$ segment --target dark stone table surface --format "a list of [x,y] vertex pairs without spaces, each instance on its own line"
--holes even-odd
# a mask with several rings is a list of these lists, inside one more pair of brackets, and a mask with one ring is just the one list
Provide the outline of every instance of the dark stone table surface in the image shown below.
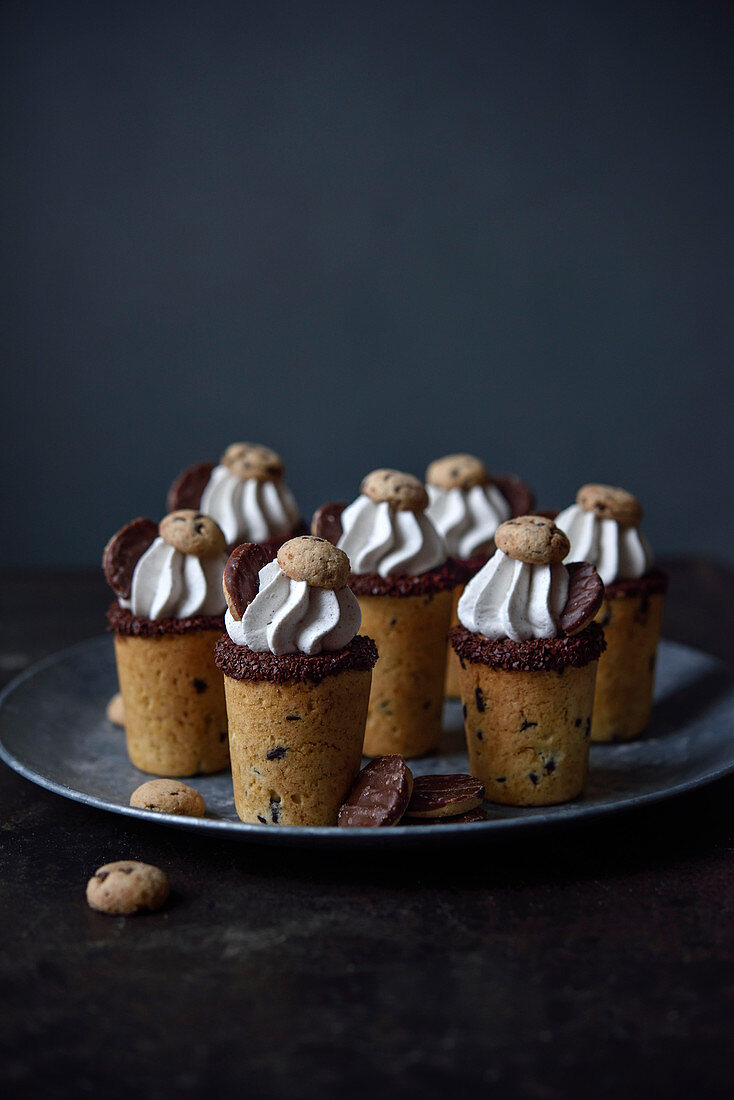
[[[734,892],[733,829],[734,779],[725,779],[692,794],[593,824],[476,844],[462,854],[453,849],[385,856],[267,848],[194,835],[97,811],[35,787],[0,763],[0,1088],[5,1096],[281,1097],[405,1097],[490,1095],[534,1098],[734,1095]],[[0,674],[3,684],[34,660],[102,631],[108,592],[95,571],[0,571]],[[734,662],[734,571],[716,562],[691,558],[665,561],[672,578],[664,634]],[[174,893],[164,912],[125,919],[94,914],[85,903],[85,882],[101,863],[126,856],[156,863],[168,872]]]

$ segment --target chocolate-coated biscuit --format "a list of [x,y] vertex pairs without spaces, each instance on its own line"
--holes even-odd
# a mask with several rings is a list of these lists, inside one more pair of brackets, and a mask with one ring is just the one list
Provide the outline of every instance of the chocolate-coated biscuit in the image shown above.
[[303,581],[312,586],[326,589],[337,590],[343,588],[348,582],[350,571],[350,563],[347,555],[328,541],[320,537],[312,535],[305,535],[289,540],[280,547],[277,556],[278,563],[282,571],[294,581]]
[[225,536],[217,524],[211,517],[192,509],[182,509],[166,515],[159,525],[159,534],[163,540],[180,552],[201,558],[210,558],[224,553],[226,549]]
[[130,915],[143,911],[153,911],[161,908],[169,896],[170,888],[168,879],[164,872],[153,865],[131,860],[110,862],[99,868],[88,882],[86,890],[87,901],[91,908],[111,915]]
[[428,466],[425,479],[427,483],[445,489],[459,488],[463,490],[467,490],[479,485],[487,485],[491,480],[488,471],[480,459],[468,454],[451,454],[435,460]]
[[448,825],[482,822],[490,820],[490,816],[483,807],[478,807],[461,814],[449,817],[448,816],[429,818],[424,819],[429,823],[440,824],[450,824]]
[[409,804],[413,786],[413,776],[403,757],[399,753],[375,758],[360,773],[345,802],[339,810],[338,823],[339,827],[374,827],[396,825],[403,816]]
[[584,510],[592,512],[601,518],[610,518],[616,521],[621,527],[637,527],[642,521],[642,508],[634,496],[622,488],[596,483],[590,483],[581,487],[577,494],[576,501]]
[[514,518],[501,524],[494,535],[497,548],[511,558],[530,564],[551,564],[562,561],[569,551],[570,545],[567,536],[550,520],[545,517],[536,515],[528,515]]
[[270,448],[262,445],[250,443],[235,443],[228,446],[221,459],[221,463],[243,480],[254,479],[263,482],[274,482],[280,480],[284,472],[283,462],[279,455]]
[[447,775],[425,775],[415,777],[412,796],[406,814],[414,818],[428,818],[451,817],[463,814],[480,806],[484,798],[484,786],[481,781],[468,774],[451,774]]
[[274,549],[265,545],[256,543],[243,543],[234,549],[227,560],[223,574],[223,590],[229,611],[235,621],[241,621],[247,607],[259,592],[259,571],[275,557]]
[[394,509],[416,512],[424,511],[428,503],[428,495],[422,482],[411,474],[387,468],[381,468],[371,472],[363,479],[360,489],[361,493],[377,503],[388,502]]
[[195,817],[204,817],[206,810],[204,799],[198,791],[181,781],[174,779],[157,778],[146,782],[134,790],[130,798],[130,806],[141,809],[182,816]]
[[172,512],[182,509],[199,509],[203,492],[210,479],[215,464],[208,462],[204,462],[193,465],[184,470],[174,482],[169,490],[167,498],[167,511]]
[[341,519],[341,514],[347,506],[346,502],[337,501],[324,503],[313,515],[311,527],[311,534],[323,538],[336,545],[343,534]]
[[569,573],[569,586],[567,600],[558,623],[567,635],[576,635],[594,620],[601,607],[604,596],[604,585],[594,566],[589,562],[582,563],[569,563],[566,567]]
[[111,723],[124,728],[125,720],[124,704],[121,693],[117,692],[109,700],[106,710],[106,717]]
[[108,583],[117,596],[129,599],[133,573],[138,561],[158,535],[158,526],[150,519],[139,517],[124,526],[108,541],[103,554],[103,569]]

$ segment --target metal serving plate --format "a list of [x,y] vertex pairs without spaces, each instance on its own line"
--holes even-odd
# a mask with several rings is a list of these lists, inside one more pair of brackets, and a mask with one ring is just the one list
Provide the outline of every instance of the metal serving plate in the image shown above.
[[[58,794],[98,808],[170,826],[254,842],[339,848],[424,846],[538,828],[552,823],[577,822],[663,799],[697,787],[734,771],[734,672],[715,659],[695,649],[664,641],[660,647],[656,685],[656,702],[650,727],[643,739],[627,744],[592,745],[589,784],[582,798],[560,806],[522,809],[486,803],[490,821],[464,824],[408,824],[385,829],[351,829],[250,825],[240,822],[235,814],[230,773],[196,777],[190,781],[203,795],[209,812],[205,818],[187,818],[130,808],[129,794],[148,777],[132,766],[126,756],[124,732],[107,721],[105,711],[109,698],[118,689],[112,641],[107,635],[78,645],[35,665],[13,681],[0,696],[0,757],[22,776]],[[410,762],[414,774],[468,771],[460,704],[448,701],[444,713],[444,748],[440,755]]]

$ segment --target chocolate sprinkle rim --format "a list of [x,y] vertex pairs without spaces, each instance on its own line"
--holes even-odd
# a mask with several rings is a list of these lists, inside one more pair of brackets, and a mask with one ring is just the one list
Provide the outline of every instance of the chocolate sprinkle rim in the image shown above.
[[456,587],[464,582],[462,569],[454,559],[449,558],[441,567],[416,575],[399,575],[384,577],[374,573],[358,574],[351,573],[348,585],[356,596],[389,596],[402,598],[432,594]]
[[575,635],[515,642],[509,639],[494,640],[468,630],[461,625],[452,627],[449,633],[450,643],[461,660],[483,664],[495,669],[511,671],[561,671],[567,667],[581,668],[598,659],[606,647],[602,629],[598,624],[592,623]]
[[605,587],[605,599],[631,598],[635,597],[648,596],[655,594],[663,594],[667,591],[669,579],[668,574],[658,568],[653,568],[638,578],[615,581]]
[[327,677],[345,671],[367,671],[373,668],[378,659],[377,647],[371,637],[356,635],[345,648],[332,653],[323,653],[311,656],[301,653],[288,654],[277,656],[269,652],[255,652],[248,647],[235,644],[226,633],[219,640],[215,649],[215,664],[229,678],[240,681],[267,681],[273,683],[284,683],[290,681],[320,683]]
[[197,616],[186,618],[173,618],[154,620],[140,616],[134,616],[130,610],[121,607],[117,602],[113,601],[108,608],[107,613],[108,628],[121,636],[154,637],[170,634],[180,635],[191,632],[205,630],[222,631],[224,623],[224,615],[206,616]]

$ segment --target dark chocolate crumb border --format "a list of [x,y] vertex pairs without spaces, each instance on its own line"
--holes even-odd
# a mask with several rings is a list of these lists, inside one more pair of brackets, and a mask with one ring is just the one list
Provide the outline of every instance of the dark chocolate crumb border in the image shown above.
[[108,628],[121,635],[144,637],[154,637],[166,634],[182,634],[202,630],[222,630],[224,625],[224,615],[210,616],[199,616],[187,618],[173,618],[156,620],[135,616],[127,609],[121,608],[117,602],[113,601],[108,608],[107,615]]
[[664,594],[668,587],[668,576],[662,569],[654,568],[639,578],[615,581],[605,587],[605,597],[609,599],[630,598],[657,594]]
[[377,648],[373,640],[367,636],[357,635],[342,650],[310,656],[300,653],[277,656],[269,652],[255,652],[248,647],[235,644],[225,633],[218,641],[215,651],[215,663],[224,674],[232,679],[243,681],[267,681],[273,683],[282,683],[293,680],[311,682],[317,684],[327,677],[348,670],[369,670],[373,668],[378,658]]
[[468,630],[462,626],[454,626],[449,632],[450,642],[461,661],[484,664],[492,668],[516,671],[561,671],[567,667],[583,667],[598,659],[606,647],[602,629],[598,624],[592,623],[576,635],[516,642],[509,639],[492,640]]
[[452,559],[448,559],[441,567],[416,575],[400,575],[385,577],[371,573],[350,575],[349,586],[356,596],[391,596],[399,598],[431,594],[456,587],[464,582],[464,574],[459,564]]

